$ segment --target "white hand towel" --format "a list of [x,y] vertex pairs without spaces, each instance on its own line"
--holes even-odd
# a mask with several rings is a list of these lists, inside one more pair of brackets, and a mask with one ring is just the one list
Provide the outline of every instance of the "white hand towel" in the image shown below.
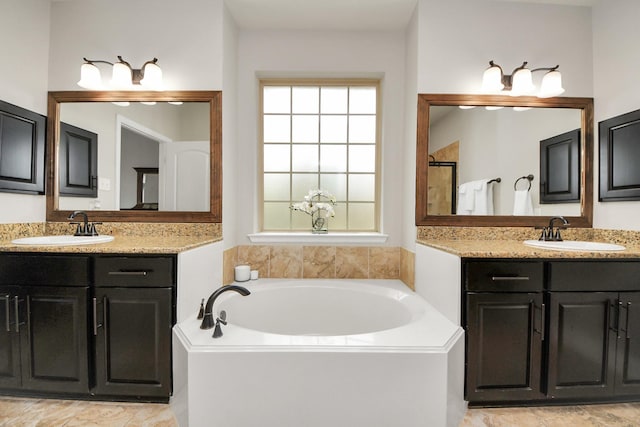
[[473,215],[493,215],[494,211],[493,204],[493,184],[488,184],[489,179],[484,179],[482,180],[474,181],[475,204],[474,208],[472,212]]
[[458,200],[458,205],[457,214],[466,215],[471,214],[474,208],[475,204],[475,193],[473,183],[469,182],[470,183],[464,183],[459,186],[458,193],[459,193]]
[[530,192],[527,190],[516,190],[514,194],[514,200],[513,215],[533,215],[533,206]]

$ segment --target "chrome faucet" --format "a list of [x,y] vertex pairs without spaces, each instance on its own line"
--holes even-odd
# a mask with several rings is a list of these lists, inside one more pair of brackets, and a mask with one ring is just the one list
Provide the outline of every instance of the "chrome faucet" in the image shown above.
[[212,312],[215,300],[223,293],[229,291],[234,291],[244,296],[248,296],[252,292],[241,286],[233,285],[229,285],[218,288],[208,299],[205,308],[200,329],[210,329],[215,326],[213,337],[216,338],[222,336],[222,332],[220,324],[226,325],[226,312],[222,311],[219,318],[214,321]]
[[[550,219],[548,227],[543,227],[541,235],[539,240],[544,241],[561,241],[563,240],[560,233],[560,229],[565,229],[569,222],[562,216],[555,216]],[[554,222],[557,220],[562,221],[565,227],[556,227],[554,232]]]

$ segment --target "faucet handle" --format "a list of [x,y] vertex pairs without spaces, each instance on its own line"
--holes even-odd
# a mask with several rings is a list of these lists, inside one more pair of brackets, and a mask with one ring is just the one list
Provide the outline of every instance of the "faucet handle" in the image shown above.
[[201,301],[199,311],[197,317],[197,319],[203,319],[204,315],[204,297]]
[[222,336],[223,334],[220,324],[227,325],[226,318],[226,311],[222,310],[224,311],[221,311],[219,316],[216,321],[213,334],[212,335],[213,338],[218,338]]
[[85,231],[83,223],[77,222],[72,222],[69,224],[74,225],[76,225],[76,229],[74,235],[75,236],[81,236],[83,235]]
[[[563,240],[560,233],[560,229],[561,228],[557,227],[552,239],[554,241],[563,241]],[[566,227],[565,228],[566,230]]]
[[85,234],[91,236],[97,236],[99,235],[97,231],[96,225],[102,224],[102,222],[95,222],[91,223],[88,223],[87,228],[85,231]]

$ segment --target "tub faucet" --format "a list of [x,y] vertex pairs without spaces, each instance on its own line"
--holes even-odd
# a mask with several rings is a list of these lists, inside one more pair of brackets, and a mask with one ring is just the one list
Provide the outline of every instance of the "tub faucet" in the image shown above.
[[[229,285],[218,288],[208,299],[204,310],[204,314],[200,328],[201,329],[209,329],[213,328],[217,324],[214,320],[212,312],[214,303],[218,296],[227,291],[234,291],[244,296],[250,295],[250,291],[245,288],[241,286],[233,285]],[[226,324],[226,312],[224,316],[221,313],[221,318],[222,324]],[[219,337],[222,335],[221,329]]]
[[562,216],[555,216],[550,219],[548,227],[544,227],[541,234],[539,240],[544,241],[561,241],[563,240],[560,233],[560,229],[563,229],[567,227],[556,227],[554,232],[554,222],[557,220],[562,221],[564,226],[569,225],[569,222]]

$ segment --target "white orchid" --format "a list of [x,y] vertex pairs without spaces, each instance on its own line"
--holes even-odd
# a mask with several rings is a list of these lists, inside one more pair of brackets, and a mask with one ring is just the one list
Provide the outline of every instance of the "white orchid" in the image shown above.
[[[324,218],[335,217],[335,212],[333,206],[336,202],[335,196],[323,190],[310,190],[306,196],[304,196],[304,201],[292,204],[290,208],[293,210],[300,211],[310,215],[317,214],[319,217]],[[322,198],[327,199],[327,202],[322,202]]]

